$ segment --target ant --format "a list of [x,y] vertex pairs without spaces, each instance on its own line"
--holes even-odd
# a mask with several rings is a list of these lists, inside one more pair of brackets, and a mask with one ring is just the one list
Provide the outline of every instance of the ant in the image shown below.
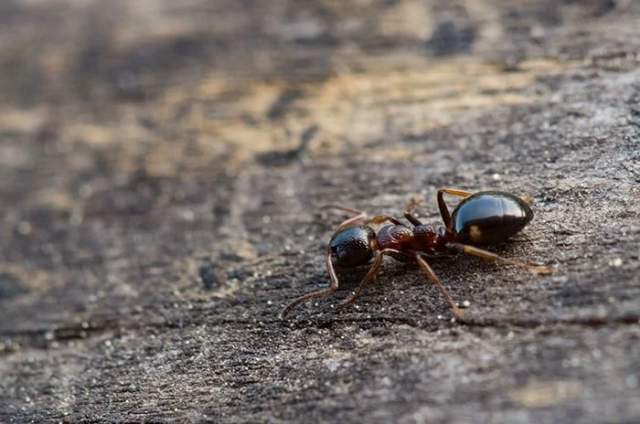
[[[424,225],[412,212],[419,202],[412,198],[405,207],[404,216],[411,227],[388,215],[376,215],[371,218],[364,212],[342,206],[332,205],[326,207],[354,214],[337,227],[328,245],[326,256],[326,263],[331,283],[329,287],[300,296],[283,309],[279,318],[284,319],[293,308],[311,300],[329,295],[338,289],[339,281],[334,267],[351,268],[367,264],[373,259],[371,267],[351,296],[342,301],[341,305],[353,304],[368,284],[375,280],[386,255],[403,262],[417,263],[422,273],[441,292],[455,317],[461,321],[465,317],[427,261],[427,259],[441,256],[452,256],[460,253],[479,257],[488,261],[496,261],[521,267],[540,275],[550,274],[552,268],[503,257],[475,246],[501,243],[522,230],[534,217],[527,200],[509,193],[497,191],[483,191],[474,193],[452,188],[444,188],[437,191],[437,202],[444,225]],[[457,196],[463,199],[450,214],[444,198],[445,194]],[[388,223],[376,232],[370,225]]]

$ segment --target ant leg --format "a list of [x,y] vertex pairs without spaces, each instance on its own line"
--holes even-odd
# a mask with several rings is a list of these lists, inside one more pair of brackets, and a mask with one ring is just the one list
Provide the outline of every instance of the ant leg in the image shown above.
[[365,276],[361,281],[355,292],[350,296],[341,302],[341,305],[346,305],[355,303],[356,299],[360,296],[365,287],[371,282],[375,280],[376,277],[379,272],[382,265],[384,256],[392,254],[398,254],[402,255],[403,253],[397,250],[393,249],[384,249],[379,251],[375,258],[373,263],[367,274]]
[[361,294],[366,285],[370,282],[374,280],[379,272],[382,265],[384,256],[382,252],[379,252],[376,256],[373,263],[371,267],[365,276],[361,281],[355,292],[347,298],[343,300],[340,304],[343,305],[351,304],[355,303],[355,301]]
[[367,212],[357,210],[352,208],[346,207],[339,205],[325,205],[319,209],[335,209],[343,211],[354,215],[347,219],[335,228],[335,233],[347,227],[355,224],[361,221],[365,221],[368,217]]
[[420,268],[423,273],[431,283],[435,285],[447,302],[453,314],[457,319],[462,320],[464,319],[464,314],[453,300],[448,291],[444,286],[441,281],[429,265],[423,258],[420,254],[416,254],[416,260]]
[[350,213],[354,215],[359,215],[364,213],[363,211],[357,210],[352,208],[339,205],[329,204],[331,205],[325,205],[320,208],[323,209],[335,209]]
[[442,188],[438,190],[438,193],[444,193],[464,198],[471,196],[471,195],[475,193],[455,188]]
[[523,195],[519,197],[521,198],[521,200],[528,205],[533,205],[533,204],[535,200],[532,196],[527,195]]
[[371,218],[367,218],[367,213],[363,212],[359,215],[357,215],[344,221],[335,229],[335,233],[360,221],[365,224],[370,223],[377,224],[381,224],[388,221],[396,225],[404,225],[399,221],[391,216],[383,215],[378,215]]
[[347,212],[354,214],[354,216],[343,221],[335,230],[335,233],[347,227],[355,224],[361,221],[364,223],[368,223],[381,224],[388,221],[396,225],[402,225],[402,223],[396,219],[390,216],[386,215],[377,215],[369,219],[366,212],[357,210],[355,209],[338,205],[327,205],[322,207],[322,209],[332,208]]
[[437,191],[437,201],[441,216],[447,229],[451,230],[451,216],[448,208],[444,199],[444,193],[464,198],[471,196],[474,193],[466,191],[457,189],[449,188],[442,188]]
[[360,221],[364,221],[363,222],[367,220],[367,216],[366,212],[361,212],[361,213],[357,215],[347,219],[340,224],[336,228],[334,232],[336,233],[341,230],[345,228],[360,222]]
[[339,281],[335,272],[331,258],[331,252],[328,248],[326,256],[326,262],[327,268],[330,278],[330,286],[327,288],[308,293],[297,298],[282,310],[280,314],[280,319],[284,320],[292,308],[316,298],[324,297],[336,291],[339,286]]
[[524,268],[535,274],[542,275],[548,275],[552,273],[552,267],[541,265],[537,265],[518,260],[517,259],[505,258],[489,251],[472,246],[459,243],[448,243],[447,246],[467,255],[475,256],[488,261],[496,261]]
[[413,209],[415,209],[419,204],[420,202],[421,201],[415,198],[411,198],[405,207],[404,214],[405,218],[413,225],[416,226],[423,225],[421,221],[412,214]]

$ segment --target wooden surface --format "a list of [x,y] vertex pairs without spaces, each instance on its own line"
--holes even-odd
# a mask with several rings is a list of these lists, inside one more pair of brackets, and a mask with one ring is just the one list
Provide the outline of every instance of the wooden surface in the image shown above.
[[[640,421],[640,210],[640,3],[636,1],[387,1],[186,1],[8,0],[0,7],[0,422],[94,421],[329,422],[463,423],[634,422]],[[337,311],[333,306],[353,289],[364,270],[343,276],[343,288],[333,298],[300,308],[290,321],[282,324],[276,315],[290,299],[328,283],[321,252],[340,216],[317,211],[322,204],[337,203],[397,216],[410,196],[425,198],[419,214],[428,221],[438,222],[434,191],[441,186],[510,191],[535,197],[535,220],[513,243],[495,248],[503,254],[554,265],[555,274],[542,278],[464,257],[432,264],[458,301],[469,301],[470,326],[452,322],[445,304],[414,268],[389,261],[379,280],[356,307]]]

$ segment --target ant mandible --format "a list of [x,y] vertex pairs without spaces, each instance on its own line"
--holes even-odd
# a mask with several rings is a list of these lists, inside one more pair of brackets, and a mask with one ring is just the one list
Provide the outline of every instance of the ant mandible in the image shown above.
[[[371,218],[364,212],[341,206],[332,205],[328,207],[355,214],[337,227],[328,245],[326,256],[326,264],[331,282],[328,288],[308,293],[296,299],[283,309],[280,316],[283,320],[293,308],[311,300],[329,295],[338,289],[339,281],[334,266],[349,268],[365,265],[373,259],[372,265],[353,294],[343,301],[342,305],[353,304],[367,285],[375,279],[382,266],[384,256],[390,256],[399,261],[417,263],[421,271],[429,281],[435,285],[447,302],[454,316],[461,321],[465,316],[426,260],[438,256],[461,254],[476,256],[489,261],[498,261],[524,268],[536,274],[550,274],[551,268],[504,257],[474,246],[501,243],[522,230],[533,219],[533,213],[526,200],[509,193],[496,191],[485,191],[473,193],[453,188],[444,188],[437,191],[437,202],[444,225],[425,225],[411,213],[419,203],[412,199],[405,207],[404,215],[411,227],[388,215],[378,215]],[[450,214],[444,198],[444,193],[464,198]],[[375,232],[369,224],[391,223]]]

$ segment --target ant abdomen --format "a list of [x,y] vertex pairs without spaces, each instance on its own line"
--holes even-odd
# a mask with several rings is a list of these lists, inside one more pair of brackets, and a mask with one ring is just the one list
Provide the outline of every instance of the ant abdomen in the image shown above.
[[452,230],[457,241],[464,243],[481,244],[491,244],[503,242],[523,229],[533,218],[533,213],[528,204],[520,198],[509,193],[495,191],[477,192],[464,199],[454,210],[451,215]]

